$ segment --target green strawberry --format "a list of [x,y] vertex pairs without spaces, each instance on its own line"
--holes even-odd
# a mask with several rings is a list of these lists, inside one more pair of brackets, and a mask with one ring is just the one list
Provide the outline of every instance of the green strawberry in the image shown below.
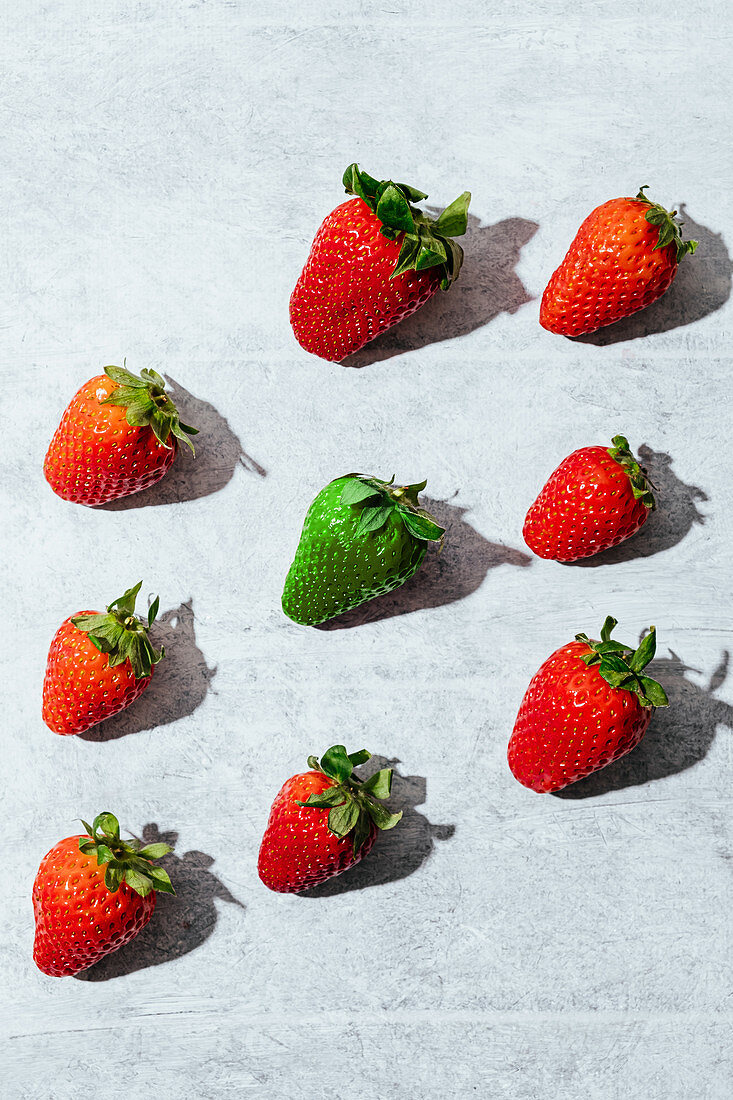
[[318,494],[307,513],[296,554],[285,582],[282,603],[285,614],[298,624],[315,626],[384,593],[394,590],[415,574],[424,559],[428,541],[440,541],[445,532],[418,503],[418,493],[425,488],[426,482],[408,486],[399,486],[360,474],[348,474],[333,481]]

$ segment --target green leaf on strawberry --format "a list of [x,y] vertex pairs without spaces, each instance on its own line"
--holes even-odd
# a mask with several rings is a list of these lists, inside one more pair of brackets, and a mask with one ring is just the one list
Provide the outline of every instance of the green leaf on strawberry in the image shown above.
[[304,805],[322,808],[331,807],[339,805],[344,801],[344,797],[338,786],[329,788],[319,793],[314,793],[309,796]]
[[629,448],[628,440],[622,435],[615,435],[612,440],[612,447],[608,449],[609,455],[622,466],[629,478],[634,498],[639,500],[652,512],[656,507],[655,499],[651,490],[648,476],[642,468]]
[[463,258],[463,250],[451,238],[464,235],[467,228],[467,214],[471,197],[470,192],[464,192],[447,207],[437,219],[433,219],[413,204],[428,198],[426,194],[411,186],[388,181],[379,181],[362,171],[355,162],[347,168],[342,179],[347,193],[356,195],[366,203],[382,224],[381,233],[393,240],[402,232],[404,236],[397,263],[392,273],[392,279],[408,270],[424,271],[434,267],[439,268],[441,289],[448,289],[458,276]]
[[385,799],[389,797],[391,791],[392,775],[392,769],[381,769],[364,782],[364,789],[379,799]]
[[428,541],[439,541],[445,532],[424,510],[411,510],[400,504],[397,509],[406,528],[417,538]]
[[387,505],[380,504],[371,507],[367,507],[362,510],[360,514],[356,534],[361,535],[366,534],[372,531],[377,531],[382,527],[393,510]]
[[643,185],[635,198],[649,204],[650,209],[645,216],[645,220],[653,225],[659,226],[659,238],[654,250],[659,250],[673,243],[676,250],[676,256],[678,263],[685,254],[694,254],[699,242],[693,240],[683,241],[681,232],[683,223],[678,220],[676,209],[670,212],[652,201],[643,193],[649,185]]
[[375,483],[368,481],[364,481],[354,477],[344,486],[341,498],[342,502],[348,504],[356,504],[381,495],[378,487]]
[[363,782],[353,772],[353,768],[370,757],[366,750],[347,755],[344,745],[335,745],[328,749],[319,763],[317,757],[308,757],[308,763],[312,771],[320,771],[334,781],[334,785],[318,793],[311,794],[306,801],[298,801],[298,805],[306,809],[329,809],[327,829],[341,840],[353,832],[353,851],[356,856],[370,833],[370,820],[380,830],[388,830],[396,826],[402,817],[402,812],[392,813],[378,801],[390,797],[393,769],[382,769]]
[[354,768],[359,766],[366,762],[370,759],[372,754],[367,749],[363,749],[356,752],[348,754],[348,758]]
[[190,436],[198,434],[198,430],[181,422],[176,406],[166,390],[164,379],[152,369],[143,369],[139,377],[125,368],[106,366],[103,371],[118,387],[101,403],[125,407],[128,425],[139,427],[150,426],[157,439],[166,446],[170,446],[169,441],[171,435],[185,444],[194,452]]
[[142,585],[141,581],[107,606],[107,614],[93,614],[74,616],[71,621],[76,628],[86,633],[93,644],[99,651],[107,655],[109,667],[115,667],[129,660],[136,678],[150,677],[152,667],[165,656],[165,649],[155,650],[148,638],[148,631],[159,605],[158,596],[153,602],[147,617],[147,625],[134,615],[136,599]]
[[576,634],[576,640],[586,644],[591,651],[580,657],[587,666],[597,666],[598,672],[610,686],[630,691],[637,695],[642,705],[648,707],[665,707],[670,704],[662,686],[650,677],[640,675],[653,658],[656,650],[656,628],[652,626],[637,648],[610,641],[610,633],[616,625],[616,620],[609,616],[603,626],[600,643],[592,641],[586,634]]
[[320,768],[325,774],[339,782],[349,778],[353,771],[353,765],[349,758],[344,745],[335,745],[328,750],[323,756],[321,760]]
[[328,826],[331,832],[342,839],[349,834],[356,824],[359,814],[359,806],[352,800],[348,800],[333,808],[330,812],[328,819]]
[[388,183],[387,187],[382,191],[376,206],[375,213],[382,223],[389,228],[408,233],[413,233],[416,229],[409,202],[400,188],[392,183]]
[[396,186],[404,193],[411,203],[416,203],[428,198],[427,194],[409,185],[398,183]]
[[164,869],[154,865],[151,861],[164,856],[173,850],[169,845],[162,843],[144,846],[135,837],[127,841],[120,840],[120,826],[117,818],[109,812],[104,812],[96,816],[92,825],[82,820],[88,838],[80,837],[78,847],[83,854],[94,855],[99,865],[105,867],[105,886],[113,893],[118,890],[123,881],[140,896],[145,897],[153,890],[171,893],[175,893],[167,873]]
[[158,892],[171,894],[175,894],[175,890],[167,873],[164,868],[156,866],[150,866],[147,873],[153,884],[153,889]]
[[452,237],[465,235],[467,229],[468,209],[471,197],[469,192],[465,192],[445,208],[436,222],[436,226],[443,237]]
[[402,813],[394,814],[390,813],[386,808],[375,802],[367,802],[367,811],[377,827],[383,831],[389,830],[396,826],[402,816]]
[[149,844],[141,848],[139,852],[140,856],[152,860],[161,858],[170,852],[170,846],[161,842]]

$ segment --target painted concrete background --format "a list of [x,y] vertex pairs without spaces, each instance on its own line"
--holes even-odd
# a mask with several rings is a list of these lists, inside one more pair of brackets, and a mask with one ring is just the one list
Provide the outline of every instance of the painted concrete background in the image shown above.
[[[5,695],[3,711],[3,1098],[307,1097],[707,1100],[731,1095],[731,554],[730,350],[731,344],[731,12],[725,3],[598,2],[289,3],[21,0],[2,9],[0,373],[2,380]],[[320,219],[342,199],[341,172],[351,161],[426,189],[437,206],[473,191],[465,269],[457,288],[341,367],[304,354],[290,333],[286,303]],[[661,639],[656,671],[673,701],[634,754],[560,797],[537,796],[515,783],[505,764],[505,748],[526,683],[544,658],[580,630],[595,634],[608,612],[619,618],[618,637],[632,642],[653,621]],[[445,546],[402,591],[363,608],[344,629],[299,629],[280,613],[280,591],[309,501],[326,481],[353,468],[410,482],[428,477],[427,499],[448,530]],[[31,884],[40,858],[58,839],[104,808],[138,835],[176,839],[167,865],[179,895],[161,898],[153,921],[131,947],[76,980],[44,978],[32,964]],[[64,407],[83,380],[126,357],[131,370],[152,366],[172,379],[184,418],[201,428],[196,461],[182,454],[165,483],[120,505],[88,511],[55,498],[40,474],[44,452]],[[405,819],[355,872],[305,897],[271,895],[257,880],[256,855],[272,796],[309,755],[340,741],[396,762],[393,804]],[[679,207],[699,247],[664,300],[633,320],[576,343],[538,327],[538,297],[582,219],[596,204],[644,185],[658,202]],[[49,640],[67,614],[106,603],[141,578],[163,609],[154,637],[169,653],[148,693],[128,712],[80,738],[55,738],[40,721],[40,688]],[[660,511],[633,543],[583,567],[532,559],[520,539],[523,515],[548,473],[574,447],[607,441],[621,430],[641,453],[660,491]]]

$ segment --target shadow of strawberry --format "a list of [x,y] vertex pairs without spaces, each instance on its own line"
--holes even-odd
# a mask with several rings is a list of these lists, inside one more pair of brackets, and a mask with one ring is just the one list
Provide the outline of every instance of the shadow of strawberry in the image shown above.
[[679,773],[695,766],[706,756],[720,725],[733,730],[733,706],[715,696],[726,679],[729,666],[729,653],[725,651],[706,685],[690,678],[689,673],[699,676],[699,671],[689,667],[671,650],[670,657],[654,660],[649,667],[651,675],[661,683],[668,695],[671,706],[654,713],[647,732],[637,748],[625,756],[590,776],[555,793],[557,797],[573,800],[598,796],[609,792],[641,785]]
[[192,714],[203,702],[211,687],[217,668],[208,668],[205,656],[196,644],[195,633],[195,619],[191,600],[163,614],[153,625],[151,637],[156,648],[165,647],[165,657],[156,668],[152,681],[142,695],[129,707],[103,722],[78,735],[80,739],[92,742],[110,741],[131,734],[160,727]]
[[[392,794],[387,805],[391,812],[403,811],[402,820],[392,829],[379,835],[372,851],[364,860],[348,871],[299,895],[305,898],[324,898],[351,891],[398,881],[416,872],[430,856],[437,841],[449,840],[455,833],[454,825],[434,825],[415,808],[425,802],[427,782],[424,777],[411,775],[403,776],[394,770]],[[395,768],[399,761],[374,755],[359,773],[365,778],[383,768]]]
[[515,270],[520,258],[521,250],[532,238],[539,228],[538,223],[517,217],[507,218],[493,225],[481,226],[477,217],[469,214],[467,235],[459,241],[464,250],[465,257],[459,278],[448,292],[438,291],[429,302],[404,321],[395,326],[343,361],[345,367],[359,368],[445,340],[458,338],[489,323],[502,313],[513,314],[532,299]]
[[[205,942],[214,930],[217,920],[217,900],[233,904],[244,910],[245,906],[237,900],[210,870],[214,862],[214,858],[200,851],[190,851],[179,857],[171,853],[158,862],[168,873],[177,894],[158,897],[154,914],[143,930],[127,945],[76,976],[80,980],[94,982],[111,980],[138,970],[165,963],[189,953]],[[146,844],[163,842],[174,846],[179,836],[174,832],[161,832],[155,823],[144,826],[142,837]]]
[[325,631],[349,628],[424,609],[439,607],[464,599],[479,589],[489,571],[504,565],[524,568],[532,564],[532,558],[524,552],[486,539],[463,519],[469,509],[421,495],[420,503],[446,530],[442,548],[430,546],[422,565],[416,574],[401,587],[367,602],[354,609],[323,624],[317,628]]
[[257,461],[247,454],[226,419],[209,403],[193,396],[181,384],[167,378],[167,388],[178,409],[182,421],[198,429],[199,434],[191,438],[197,453],[195,457],[185,445],[181,447],[168,473],[158,482],[147,490],[99,506],[100,509],[115,511],[176,503],[197,499],[217,493],[228,484],[238,467],[263,478],[267,476],[267,472]]
[[697,504],[708,500],[706,493],[696,485],[686,484],[677,477],[672,469],[672,458],[667,453],[655,451],[645,444],[638,448],[640,463],[653,484],[657,507],[637,534],[620,545],[586,559],[568,565],[583,568],[592,568],[650,556],[668,549],[680,543],[694,526],[705,524],[706,517]]

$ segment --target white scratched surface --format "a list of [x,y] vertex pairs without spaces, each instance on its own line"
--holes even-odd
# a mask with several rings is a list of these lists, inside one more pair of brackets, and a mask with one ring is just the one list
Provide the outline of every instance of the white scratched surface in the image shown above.
[[[5,645],[2,968],[3,1097],[13,1100],[162,1097],[485,1098],[513,1100],[716,1100],[730,1096],[731,882],[731,455],[731,13],[726,3],[564,3],[284,3],[20,2],[1,8],[0,267]],[[407,180],[441,206],[470,188],[472,219],[460,284],[343,368],[305,355],[289,332],[287,300],[320,219],[342,199],[341,173],[353,159],[374,175]],[[661,639],[657,672],[672,700],[634,754],[561,798],[531,794],[511,778],[504,751],[525,685],[543,659],[580,630],[595,634],[609,612],[629,642],[654,621]],[[367,607],[347,630],[298,629],[278,609],[281,587],[308,503],[325,481],[353,469],[428,485],[427,495],[448,527],[446,546],[404,590]],[[40,858],[58,839],[104,808],[140,835],[177,834],[176,853],[166,864],[177,887],[136,942],[80,980],[44,978],[32,964],[31,884]],[[202,429],[195,462],[182,455],[165,483],[119,507],[88,511],[55,498],[40,474],[45,449],[66,402],[85,379],[124,357],[133,371],[150,365],[174,380],[184,416]],[[569,342],[539,329],[537,299],[582,219],[597,203],[647,184],[654,200],[683,207],[689,233],[702,243],[665,299],[635,319],[588,342]],[[393,801],[406,815],[358,870],[309,897],[276,897],[258,883],[255,858],[271,799],[284,779],[335,741],[398,761]],[[130,710],[84,738],[55,738],[40,721],[40,693],[48,641],[67,614],[106,603],[141,578],[163,608],[155,636],[169,651],[148,693]],[[549,472],[574,447],[604,442],[623,430],[661,488],[660,510],[637,539],[593,568],[532,560],[520,540],[523,514]]]

